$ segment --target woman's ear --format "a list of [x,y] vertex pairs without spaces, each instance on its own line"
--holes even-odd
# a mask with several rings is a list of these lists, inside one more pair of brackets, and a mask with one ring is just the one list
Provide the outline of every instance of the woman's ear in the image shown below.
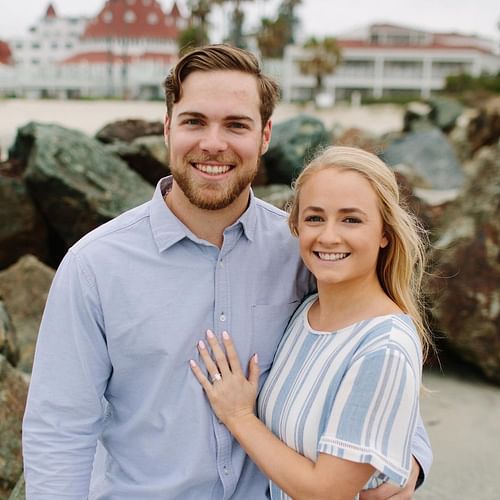
[[382,236],[380,242],[380,248],[385,248],[387,247],[389,243],[389,239],[386,231],[383,231]]

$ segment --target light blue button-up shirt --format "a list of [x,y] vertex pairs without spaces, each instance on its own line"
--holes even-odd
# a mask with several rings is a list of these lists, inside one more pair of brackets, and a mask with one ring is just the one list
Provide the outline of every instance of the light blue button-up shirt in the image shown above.
[[[127,500],[178,500],[225,499],[258,500],[267,498],[267,481],[212,412],[203,391],[190,370],[188,359],[197,358],[196,343],[209,327],[219,336],[224,329],[231,333],[243,365],[257,351],[262,372],[261,383],[267,376],[276,348],[290,316],[310,288],[309,277],[300,262],[297,244],[288,231],[285,213],[251,196],[249,207],[236,223],[225,230],[222,249],[198,238],[172,214],[162,199],[171,179],[165,179],[159,183],[151,201],[124,214],[88,234],[68,251],[53,281],[40,330],[23,429],[23,443],[28,500]],[[431,454],[424,433],[421,462],[425,470]]]

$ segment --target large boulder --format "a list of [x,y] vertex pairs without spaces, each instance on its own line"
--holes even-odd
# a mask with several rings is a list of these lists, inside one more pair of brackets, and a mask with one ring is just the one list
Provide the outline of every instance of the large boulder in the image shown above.
[[386,137],[387,146],[380,156],[390,166],[395,166],[403,164],[414,169],[417,176],[423,179],[426,184],[418,187],[437,189],[446,189],[462,187],[464,180],[464,174],[453,149],[443,132],[436,128],[406,133]]
[[68,247],[89,231],[125,211],[150,199],[154,189],[137,174],[128,168],[125,163],[105,150],[102,144],[78,131],[64,128],[57,125],[36,123],[32,122],[18,130],[17,137],[10,151],[10,157],[17,158],[27,165],[24,176],[31,194],[47,221]]
[[36,208],[27,190],[25,183],[19,178],[7,176],[0,170],[0,221],[3,221],[0,225],[0,269],[7,267],[13,263],[24,254],[29,253],[36,255],[42,260],[46,260],[48,256],[47,228]]
[[4,356],[0,355],[0,470],[0,499],[6,499],[14,488],[22,472],[21,431],[28,386],[24,376],[8,362]]
[[128,143],[132,142],[136,138],[147,136],[163,136],[164,128],[163,123],[159,121],[147,121],[140,119],[127,119],[125,120],[120,120],[107,124],[96,133],[96,139],[103,143],[125,142]]
[[[31,372],[36,340],[40,323],[50,287],[54,274],[54,270],[40,262],[35,257],[27,255],[22,258],[14,265],[0,273],[0,297],[5,305],[16,333],[16,342],[15,349],[19,348],[17,367],[24,372],[29,373]],[[13,340],[9,342],[13,344]]]
[[445,132],[451,131],[455,125],[456,121],[460,117],[464,110],[464,106],[458,101],[451,98],[440,96],[434,96],[428,100],[431,110],[429,116],[430,121],[440,129]]
[[14,366],[18,363],[19,359],[19,347],[18,347],[15,329],[4,303],[0,299],[0,354],[2,355]]
[[169,166],[168,151],[165,144],[163,136],[146,136],[135,139],[131,143],[117,142],[107,145],[106,149],[113,154],[120,158],[133,170],[152,185],[156,185],[159,180],[170,173]]
[[24,476],[23,474],[19,479],[8,500],[26,500],[26,492]]
[[465,360],[478,366],[489,379],[500,385],[500,216],[500,146],[481,149],[475,157],[473,175],[467,182],[461,195],[448,206],[442,216],[432,259],[436,264],[430,284],[437,298],[433,308],[433,314],[450,347]]
[[469,123],[467,134],[471,147],[473,153],[485,145],[493,145],[498,144],[500,137],[500,96],[492,98],[485,102],[478,111],[475,117]]
[[263,157],[269,183],[274,184],[289,184],[300,172],[306,163],[318,148],[330,144],[331,137],[321,120],[307,115],[300,115],[274,126],[271,142],[268,151]]

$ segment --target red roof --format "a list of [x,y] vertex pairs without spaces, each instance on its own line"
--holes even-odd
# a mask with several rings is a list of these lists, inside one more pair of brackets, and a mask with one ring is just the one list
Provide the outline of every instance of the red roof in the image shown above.
[[57,16],[55,9],[52,4],[53,3],[49,3],[49,4],[46,11],[45,17],[48,18],[56,18]]
[[161,62],[165,64],[173,63],[176,59],[175,55],[163,53],[146,52],[140,55],[122,55],[105,52],[96,51],[94,52],[90,52],[80,53],[65,59],[60,64],[117,64],[126,63],[128,64],[145,61],[154,61]]
[[11,58],[12,54],[9,46],[7,43],[0,40],[0,64],[4,64],[6,65],[11,63]]
[[148,38],[177,39],[179,32],[176,24],[178,8],[175,3],[172,9],[173,13],[168,15],[163,12],[162,8],[157,0],[107,0],[104,6],[97,16],[87,24],[83,38],[107,38],[111,37],[128,38]]

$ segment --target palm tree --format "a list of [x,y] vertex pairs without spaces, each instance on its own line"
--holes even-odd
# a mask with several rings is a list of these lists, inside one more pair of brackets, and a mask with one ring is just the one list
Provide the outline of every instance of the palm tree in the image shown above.
[[315,97],[320,93],[323,88],[323,82],[325,77],[334,73],[336,69],[341,63],[342,59],[341,54],[341,50],[335,38],[333,37],[327,37],[320,39],[313,37],[307,40],[303,46],[306,55],[304,60],[299,61],[300,70],[303,74],[314,76],[316,82],[314,92]]
[[260,52],[264,58],[283,58],[285,47],[289,44],[293,44],[295,40],[295,31],[299,21],[295,14],[294,10],[303,0],[283,0],[278,10],[278,15],[276,19],[262,18],[260,30],[256,35],[258,45]]

